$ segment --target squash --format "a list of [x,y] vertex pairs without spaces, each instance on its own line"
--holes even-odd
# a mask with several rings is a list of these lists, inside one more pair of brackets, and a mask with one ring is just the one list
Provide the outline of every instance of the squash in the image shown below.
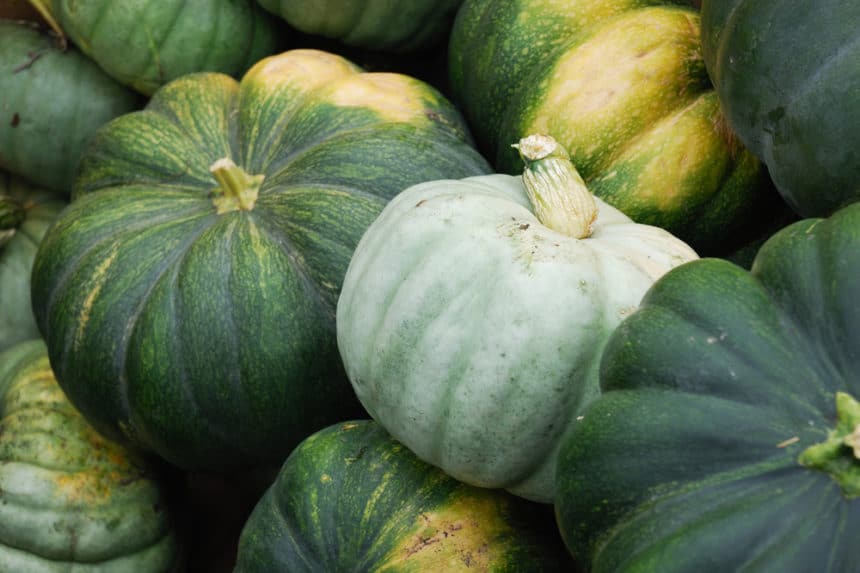
[[25,339],[38,338],[39,334],[31,308],[30,285],[30,275],[37,248],[48,227],[67,203],[62,196],[43,190],[7,173],[0,171],[0,352]]
[[600,374],[602,396],[587,409],[561,448],[557,477],[557,513],[559,526],[569,549],[595,572],[658,571],[665,573],[700,571],[849,572],[857,569],[857,535],[860,525],[860,323],[860,203],[824,219],[805,219],[786,227],[761,246],[750,273],[726,261],[706,258],[667,272],[646,295],[639,310],[620,325],[605,347]]
[[53,376],[44,344],[40,339],[16,345],[0,354],[0,570],[11,572],[48,573],[75,572],[150,573],[178,572],[182,570],[182,552],[167,486],[155,465],[101,437],[89,426],[64,395]]
[[634,0],[466,0],[458,13],[450,41],[450,78],[455,101],[461,105],[483,152],[500,172],[518,174],[519,160],[509,144],[531,133],[548,133],[566,148],[592,192],[638,222],[663,227],[705,255],[721,255],[744,243],[766,219],[779,195],[770,187],[766,170],[729,130],[702,61],[699,14],[679,2]]
[[597,394],[597,364],[604,342],[623,316],[635,309],[647,288],[668,269],[697,257],[690,247],[661,229],[636,223],[590,194],[562,149],[551,137],[531,136],[518,144],[527,166],[522,178],[501,174],[420,184],[403,192],[388,205],[365,233],[351,260],[337,308],[337,337],[341,356],[355,392],[370,415],[421,458],[469,485],[506,489],[529,499],[550,503],[554,497],[554,470],[557,447],[581,409]]
[[257,61],[278,51],[288,30],[282,27],[252,0],[157,0],[30,0],[60,36],[66,35],[107,73],[118,81],[146,95],[151,95],[162,85],[182,75],[202,71],[222,72],[234,76],[241,75]]
[[571,565],[553,525],[552,513],[501,492],[469,487],[422,462],[371,420],[358,420],[330,426],[305,439],[284,463],[273,485],[264,494],[242,530],[235,573],[370,571],[436,571],[440,572],[503,571],[531,572],[570,571]]
[[365,73],[343,58],[319,51],[295,50],[260,61],[238,82],[223,74],[199,73],[174,80],[156,93],[145,110],[120,117],[100,130],[82,161],[73,202],[42,241],[33,269],[33,305],[60,384],[86,417],[106,436],[138,445],[187,470],[225,471],[283,462],[290,449],[313,431],[361,411],[338,361],[335,333],[335,304],[349,259],[364,230],[394,194],[420,181],[487,173],[489,166],[469,144],[465,126],[454,106],[426,84],[402,75]]
[[408,52],[427,47],[442,40],[450,29],[456,11],[463,0],[411,0],[407,2],[393,2],[389,0],[330,0],[320,3],[311,3],[301,0],[259,0],[260,4],[272,13],[280,16],[293,27],[305,33],[318,35],[338,40],[346,45],[383,51]]
[[110,119],[139,108],[143,103],[138,95],[116,83],[75,48],[61,49],[54,38],[32,24],[0,20],[0,115],[0,168],[22,176],[35,183],[57,192],[70,193],[76,168],[84,146],[96,130]]
[[860,156],[856,150],[860,138],[860,111],[856,105],[860,97],[860,3],[842,0],[801,0],[788,5],[775,1],[707,0],[702,3],[702,37],[705,62],[731,126],[743,142],[766,163],[777,188],[788,203],[803,217],[826,216],[845,204],[860,199]]

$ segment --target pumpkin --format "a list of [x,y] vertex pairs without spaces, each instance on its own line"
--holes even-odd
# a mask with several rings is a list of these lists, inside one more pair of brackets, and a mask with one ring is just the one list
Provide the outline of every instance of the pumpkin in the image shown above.
[[65,35],[116,80],[148,96],[162,85],[182,75],[200,71],[222,72],[234,76],[242,74],[257,61],[278,51],[281,43],[278,37],[289,31],[282,27],[252,0],[155,0],[30,0],[60,36]]
[[293,27],[305,33],[319,35],[338,40],[346,45],[384,51],[407,52],[427,47],[440,41],[450,29],[454,15],[462,0],[411,0],[407,2],[392,2],[388,0],[337,0],[320,3],[311,3],[301,0],[259,0],[260,4],[269,11],[282,17]]
[[483,151],[500,172],[518,174],[519,160],[509,144],[531,133],[548,133],[566,148],[592,192],[636,221],[665,228],[695,248],[700,254],[721,255],[746,241],[780,197],[770,188],[766,170],[729,130],[702,61],[698,13],[669,1],[620,0],[466,0],[458,13],[450,41],[450,76],[455,101],[460,103]]
[[706,1],[702,2],[702,37],[705,62],[731,126],[745,144],[763,160],[782,196],[802,217],[825,216],[847,203],[860,199],[860,156],[857,152],[857,143],[860,139],[860,112],[856,104],[860,97],[860,52],[860,4],[846,0],[802,1],[792,3],[789,10],[784,3],[771,0],[744,2],[737,0]]
[[33,307],[60,384],[83,413],[105,436],[139,445],[186,469],[224,471],[265,464],[280,465],[293,447],[314,430],[361,411],[341,368],[335,338],[335,304],[353,248],[390,197],[420,181],[487,173],[489,166],[468,142],[467,130],[455,108],[434,89],[405,75],[365,73],[343,58],[320,51],[296,50],[260,61],[239,81],[218,73],[190,74],[159,89],[144,111],[122,116],[99,131],[83,160],[72,203],[42,241],[33,269]]
[[161,573],[181,570],[181,551],[167,489],[156,467],[130,452],[104,439],[89,426],[64,395],[53,376],[44,344],[40,339],[16,345],[0,354],[0,570],[39,573],[64,572]]
[[659,280],[646,295],[639,310],[620,325],[606,345],[600,373],[602,396],[587,409],[561,448],[557,477],[557,511],[559,527],[569,547],[593,572],[652,571],[757,571],[842,573],[856,570],[860,517],[860,311],[860,204],[841,210],[828,219],[805,219],[784,228],[761,247],[750,272],[723,260],[705,259],[678,267]]
[[235,573],[367,571],[405,572],[432,571],[446,572],[491,571],[543,572],[570,570],[570,561],[559,542],[550,513],[544,516],[543,508],[500,492],[466,486],[423,462],[371,420],[358,420],[330,426],[305,439],[289,456],[272,485],[257,504],[241,533]]
[[646,289],[669,268],[697,257],[688,246],[662,229],[636,223],[590,194],[560,146],[550,137],[532,136],[518,144],[527,166],[522,178],[502,174],[425,183],[406,190],[391,202],[366,232],[352,257],[337,308],[337,343],[352,386],[369,414],[418,456],[459,480],[481,487],[503,488],[534,501],[551,502],[554,497],[554,467],[558,445],[583,407],[597,394],[597,362],[605,340],[624,315],[635,309]]
[[116,83],[80,52],[72,48],[62,50],[54,38],[31,24],[0,20],[0,115],[0,167],[54,191],[69,193],[83,147],[97,129],[112,118],[139,108],[142,103],[138,95]]
[[66,201],[59,195],[43,190],[0,170],[0,351],[26,339],[40,337],[31,308],[30,275],[37,248],[48,227],[66,205]]

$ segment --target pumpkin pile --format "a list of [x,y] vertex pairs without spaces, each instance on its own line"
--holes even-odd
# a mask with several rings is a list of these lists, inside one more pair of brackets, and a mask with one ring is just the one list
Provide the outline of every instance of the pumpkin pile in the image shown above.
[[0,0],[0,572],[156,572],[651,572],[756,571],[848,573],[858,571],[860,518],[860,4],[844,1],[702,0],[332,0],[320,3],[285,0]]

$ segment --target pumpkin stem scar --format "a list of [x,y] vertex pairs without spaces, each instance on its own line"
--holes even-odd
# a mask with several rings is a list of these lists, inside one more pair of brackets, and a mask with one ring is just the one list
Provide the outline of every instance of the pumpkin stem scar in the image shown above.
[[210,171],[219,184],[212,192],[214,205],[218,214],[239,210],[249,211],[253,209],[257,199],[260,187],[265,177],[264,175],[249,175],[229,158],[222,158],[211,164]]
[[839,484],[848,499],[860,497],[860,403],[847,393],[837,391],[836,398],[837,424],[835,429],[831,430],[826,441],[810,446],[798,458],[799,463],[809,468],[827,472]]

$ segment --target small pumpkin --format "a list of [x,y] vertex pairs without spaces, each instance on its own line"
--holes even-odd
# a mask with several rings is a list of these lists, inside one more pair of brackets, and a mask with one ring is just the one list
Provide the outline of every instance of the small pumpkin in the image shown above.
[[690,247],[660,228],[633,223],[629,218],[590,194],[562,148],[550,137],[532,136],[518,144],[527,166],[522,178],[499,174],[465,179],[429,182],[410,188],[394,199],[368,229],[352,257],[337,308],[337,335],[340,352],[354,391],[372,417],[420,457],[463,482],[484,487],[504,488],[529,499],[551,503],[554,497],[554,467],[558,445],[583,407],[597,394],[597,365],[604,342],[621,319],[635,309],[647,288],[668,269],[698,257]]
[[761,247],[750,272],[723,260],[703,259],[671,270],[650,289],[638,311],[622,322],[607,344],[601,363],[601,395],[575,424],[559,453],[557,512],[559,527],[571,551],[595,573],[639,571],[749,571],[846,573],[857,569],[857,534],[860,529],[860,307],[860,203],[841,210],[828,219],[805,219],[782,229]]

